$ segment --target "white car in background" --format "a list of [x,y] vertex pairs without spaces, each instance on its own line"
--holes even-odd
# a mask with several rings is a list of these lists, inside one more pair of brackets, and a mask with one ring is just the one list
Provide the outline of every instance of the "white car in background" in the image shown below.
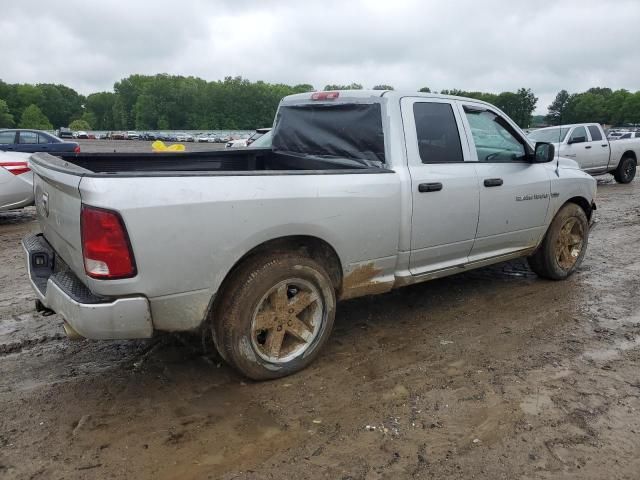
[[271,131],[271,128],[258,128],[247,140],[246,145],[248,146],[263,136]]
[[272,144],[272,131],[270,130],[266,133],[255,140],[248,146],[251,148],[271,148]]
[[616,140],[618,139],[626,133],[628,133],[627,131],[623,131],[613,130],[608,133],[607,138],[609,140]]
[[242,138],[240,139],[236,139],[228,141],[225,145],[226,148],[237,148],[246,147],[247,145],[247,140],[246,138]]
[[271,131],[271,128],[258,128],[251,135],[246,138],[234,140],[229,141],[225,146],[228,148],[245,147],[252,145],[252,143]]
[[29,161],[30,153],[8,152],[0,151],[0,211],[4,211],[26,207],[34,204],[33,181],[33,174],[29,166]]
[[204,133],[197,136],[196,141],[199,143],[205,143],[212,142],[210,134],[206,134]]
[[640,138],[640,132],[627,132],[616,138],[619,140],[629,139]]

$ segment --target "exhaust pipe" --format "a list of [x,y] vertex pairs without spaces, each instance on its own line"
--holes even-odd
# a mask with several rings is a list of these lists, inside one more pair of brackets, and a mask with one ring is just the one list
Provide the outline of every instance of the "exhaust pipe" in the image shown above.
[[68,322],[64,321],[63,326],[64,330],[66,334],[70,340],[75,341],[83,340],[85,338],[77,332]]

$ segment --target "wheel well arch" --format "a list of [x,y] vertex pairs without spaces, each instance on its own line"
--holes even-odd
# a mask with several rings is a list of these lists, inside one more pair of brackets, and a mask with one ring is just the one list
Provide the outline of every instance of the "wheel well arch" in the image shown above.
[[252,258],[256,256],[267,252],[272,253],[290,253],[295,252],[300,253],[308,257],[321,264],[326,270],[331,280],[335,290],[339,290],[342,284],[343,273],[341,261],[335,249],[326,241],[317,237],[308,235],[292,235],[272,239],[264,242],[251,249],[236,261],[225,277],[222,283],[221,288],[239,267]]
[[633,150],[628,150],[624,152],[621,158],[630,157],[637,161],[638,160],[636,154]]
[[590,220],[593,210],[593,208],[589,201],[583,197],[577,196],[571,198],[567,200],[563,206],[569,203],[573,203],[577,205],[583,209],[588,219]]

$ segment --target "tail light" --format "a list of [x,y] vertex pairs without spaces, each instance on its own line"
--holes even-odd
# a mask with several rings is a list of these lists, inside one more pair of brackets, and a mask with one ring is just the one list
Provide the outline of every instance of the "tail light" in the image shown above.
[[81,146],[77,145],[76,146],[74,149],[74,153],[80,153],[81,151],[80,147]]
[[30,166],[29,168],[28,162],[6,162],[0,161],[0,167],[2,167],[14,175],[20,175],[26,173],[30,171]]
[[99,208],[83,205],[81,212],[81,235],[85,270],[88,276],[98,279],[116,279],[129,278],[135,276],[137,272],[134,258],[127,232],[121,217],[117,212]]
[[311,100],[333,100],[338,98],[339,96],[339,92],[335,91],[323,91],[321,92],[314,92],[311,97]]

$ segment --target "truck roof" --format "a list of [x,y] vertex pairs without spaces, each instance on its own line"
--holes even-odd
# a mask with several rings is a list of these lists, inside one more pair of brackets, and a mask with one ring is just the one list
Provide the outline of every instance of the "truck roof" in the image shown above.
[[544,127],[536,130],[543,130],[555,128],[572,128],[578,126],[599,126],[601,125],[595,122],[588,122],[586,123],[582,123],[566,124],[555,126]]
[[[480,100],[471,98],[432,93],[417,92],[413,91],[391,90],[331,90],[330,92],[338,92],[339,96],[339,101],[352,100],[361,102],[367,99],[376,100],[382,97],[399,99],[405,97],[418,97],[440,99],[462,100],[485,105],[493,108],[497,108],[496,106]],[[283,98],[281,103],[297,103],[311,100],[313,94],[320,93],[327,93],[329,92],[310,92],[290,95]]]

